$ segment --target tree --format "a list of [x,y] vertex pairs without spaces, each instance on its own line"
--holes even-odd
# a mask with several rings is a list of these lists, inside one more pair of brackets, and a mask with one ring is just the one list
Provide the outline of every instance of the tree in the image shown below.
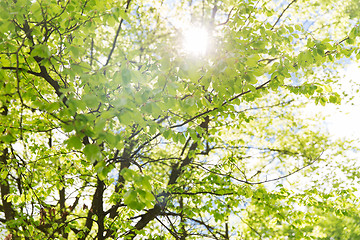
[[[322,105],[329,103],[340,104],[342,96],[330,88],[337,82],[332,74],[340,59],[348,58],[359,51],[355,43],[359,30],[356,25],[338,40],[325,33],[313,36],[295,19],[290,19],[288,13],[296,14],[296,7],[306,3],[294,0],[285,3],[261,1],[198,1],[180,2],[97,0],[54,1],[2,0],[0,4],[1,12],[0,38],[1,76],[0,100],[1,112],[1,183],[1,221],[9,239],[105,239],[109,238],[140,239],[255,239],[264,237],[300,239],[325,236],[328,230],[321,231],[321,211],[332,209],[336,214],[349,212],[339,207],[345,204],[354,208],[359,204],[346,198],[353,190],[347,188],[337,192],[326,192],[330,184],[304,180],[319,173],[322,167],[347,154],[347,149],[354,149],[351,143],[331,140],[319,127],[318,118],[306,118],[302,114],[306,102],[312,101]],[[190,17],[192,24],[202,26],[211,36],[207,53],[192,54],[181,49],[182,29]],[[170,18],[173,9],[179,21]]]

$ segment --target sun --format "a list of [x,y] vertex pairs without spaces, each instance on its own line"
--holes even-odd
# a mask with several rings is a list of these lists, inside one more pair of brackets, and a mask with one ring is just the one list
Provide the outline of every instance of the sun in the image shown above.
[[185,51],[189,54],[196,55],[196,56],[203,55],[206,53],[208,46],[209,40],[209,36],[208,32],[205,28],[192,26],[183,31],[183,47]]

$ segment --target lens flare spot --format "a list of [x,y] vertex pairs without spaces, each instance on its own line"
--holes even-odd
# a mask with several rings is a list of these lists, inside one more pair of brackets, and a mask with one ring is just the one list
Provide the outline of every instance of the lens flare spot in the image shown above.
[[201,27],[190,27],[189,29],[185,30],[183,34],[184,38],[183,46],[186,52],[190,54],[197,55],[203,55],[206,53],[208,45],[208,33],[206,29]]

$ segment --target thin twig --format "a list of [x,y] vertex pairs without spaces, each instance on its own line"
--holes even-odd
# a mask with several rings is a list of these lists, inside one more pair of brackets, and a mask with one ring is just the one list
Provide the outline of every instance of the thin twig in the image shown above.
[[[124,19],[122,18],[120,21],[119,26],[116,32],[116,33],[112,46],[111,51],[110,51],[106,62],[104,66],[107,66],[109,63],[111,59],[111,58],[116,46],[117,39],[119,35]],[[125,13],[127,13],[127,11],[128,11],[131,0],[128,0],[127,3],[125,10]]]
[[300,168],[298,168],[295,170],[287,174],[276,178],[263,180],[264,181],[255,182],[251,182],[247,180],[245,180],[239,179],[234,177],[229,174],[217,172],[207,168],[202,165],[195,164],[199,167],[211,173],[226,177],[229,177],[234,180],[239,182],[251,185],[257,185],[266,183],[280,180],[288,177],[295,174],[300,171],[310,166],[315,163],[319,159],[323,152],[317,157],[317,158],[311,161],[307,164]]
[[227,24],[229,22],[231,14],[235,7],[232,7],[227,17],[227,20],[225,22],[217,24],[216,26],[219,26]]
[[291,5],[297,1],[298,0],[294,0],[290,2],[287,6],[282,12],[279,16],[275,23],[273,25],[270,30],[273,30],[276,25],[280,20],[283,15]]

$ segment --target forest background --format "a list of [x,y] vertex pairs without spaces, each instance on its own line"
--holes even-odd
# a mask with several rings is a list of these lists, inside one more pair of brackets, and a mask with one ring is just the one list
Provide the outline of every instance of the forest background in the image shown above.
[[360,54],[358,40],[360,29],[358,22],[360,4],[358,0],[347,1],[321,0],[317,1],[211,0],[194,1],[88,0],[0,0],[0,176],[0,226],[2,237],[9,239],[356,239],[360,238],[359,191],[359,142],[356,136],[333,134],[336,128],[350,129],[347,121],[331,120],[349,106],[359,106],[356,66]]

